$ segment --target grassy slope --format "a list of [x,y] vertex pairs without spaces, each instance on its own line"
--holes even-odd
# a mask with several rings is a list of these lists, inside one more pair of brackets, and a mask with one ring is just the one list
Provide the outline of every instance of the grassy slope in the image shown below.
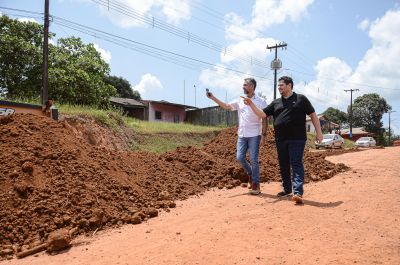
[[[94,107],[84,106],[58,105],[61,115],[63,114],[92,117],[100,123],[105,125],[115,131],[120,131],[122,126],[126,126],[134,131],[137,137],[131,141],[130,146],[132,150],[146,151],[160,153],[172,150],[180,146],[200,146],[205,142],[213,137],[222,127],[197,126],[195,125],[182,123],[152,122],[143,121],[124,116],[118,109],[108,110],[100,110]],[[315,134],[311,133],[307,133],[307,141],[310,146],[315,148]],[[345,148],[353,148],[355,143],[345,138]],[[31,101],[21,100],[20,102],[34,103]]]
[[177,147],[182,146],[202,146],[202,144],[214,137],[218,131],[223,127],[199,126],[183,123],[151,122],[143,121],[124,116],[119,110],[101,110],[85,106],[80,106],[60,105],[59,109],[62,114],[93,117],[96,121],[109,127],[115,131],[122,131],[127,128],[133,130],[133,136],[129,145],[131,150],[147,151],[151,152],[160,153],[173,150]]

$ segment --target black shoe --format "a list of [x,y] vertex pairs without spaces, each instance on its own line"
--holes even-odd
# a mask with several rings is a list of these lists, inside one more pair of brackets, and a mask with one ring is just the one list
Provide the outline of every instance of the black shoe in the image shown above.
[[279,197],[282,197],[287,196],[291,194],[291,192],[288,192],[282,191],[276,194],[278,195],[275,196]]

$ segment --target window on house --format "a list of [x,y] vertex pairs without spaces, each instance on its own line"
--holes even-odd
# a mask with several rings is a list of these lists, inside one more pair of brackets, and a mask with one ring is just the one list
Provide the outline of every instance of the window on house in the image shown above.
[[162,112],[158,111],[155,111],[155,119],[158,120],[162,120]]
[[307,132],[310,132],[311,127],[308,123],[307,128]]

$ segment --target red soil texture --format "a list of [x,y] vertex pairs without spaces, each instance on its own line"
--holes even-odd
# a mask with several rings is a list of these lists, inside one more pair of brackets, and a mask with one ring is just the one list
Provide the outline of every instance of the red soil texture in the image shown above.
[[[200,195],[206,190],[214,187],[230,189],[246,181],[246,175],[235,159],[237,137],[235,127],[223,130],[202,148],[182,147],[170,152],[159,155],[141,152],[116,151],[94,145],[77,136],[76,131],[65,121],[54,121],[48,118],[25,114],[16,114],[11,116],[0,118],[0,247],[1,259],[44,243],[51,232],[61,228],[68,229],[72,236],[91,232],[108,227],[113,227],[131,223],[136,224],[158,215],[159,211],[174,208],[176,200],[183,200],[193,195]],[[343,164],[334,164],[324,159],[326,155],[338,152],[310,152],[306,150],[304,158],[306,173],[305,182],[325,180],[347,169]],[[280,180],[275,144],[272,132],[269,132],[266,141],[262,143],[260,154],[261,178],[263,182]]]

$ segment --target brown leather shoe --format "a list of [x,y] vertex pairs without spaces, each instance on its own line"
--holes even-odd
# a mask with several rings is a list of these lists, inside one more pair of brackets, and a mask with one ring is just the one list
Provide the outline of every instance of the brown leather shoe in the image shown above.
[[260,184],[254,183],[252,183],[250,193],[252,195],[259,195],[261,193],[260,188]]
[[292,197],[292,201],[293,201],[297,204],[303,204],[303,202],[302,195],[298,194],[294,194]]

